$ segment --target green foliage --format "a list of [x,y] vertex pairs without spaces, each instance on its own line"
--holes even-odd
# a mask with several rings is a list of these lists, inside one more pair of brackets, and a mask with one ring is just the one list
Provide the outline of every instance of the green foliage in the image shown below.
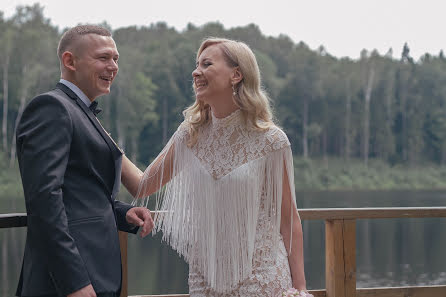
[[[358,60],[333,58],[323,46],[313,51],[303,42],[296,44],[288,36],[266,37],[255,24],[228,29],[219,23],[209,23],[199,27],[190,23],[184,31],[180,32],[160,21],[148,26],[119,28],[112,33],[120,53],[120,71],[109,95],[99,99],[103,112],[100,117],[102,123],[134,161],[145,165],[156,156],[183,119],[182,111],[194,102],[191,74],[195,66],[196,52],[202,40],[208,36],[225,37],[245,42],[252,48],[257,58],[262,77],[262,84],[271,97],[277,121],[288,135],[295,155],[303,155],[305,150],[310,159],[342,159],[347,164],[359,162],[357,158],[374,159],[363,171],[371,171],[378,160],[392,169],[397,166],[422,167],[446,163],[446,60],[442,51],[438,56],[427,54],[417,62],[410,55],[410,47],[406,43],[401,54],[394,58],[391,51],[384,55],[363,50]],[[35,95],[51,89],[58,80],[59,66],[55,51],[62,32],[43,15],[43,7],[37,5],[18,7],[16,13],[7,20],[0,11],[0,98],[9,98],[5,113],[1,103],[0,110],[7,134],[1,133],[4,155],[11,155],[14,126],[21,107]],[[314,182],[316,187],[338,184],[344,186],[374,187],[374,178],[355,183],[346,171],[335,178],[330,174],[320,172]],[[370,107],[365,109],[368,82],[372,69],[375,74],[370,93]],[[312,184],[313,175],[307,172],[303,175],[304,185]],[[400,180],[394,185],[404,185]],[[325,163],[316,163],[324,168]],[[383,180],[384,185],[391,182]]]
[[446,189],[446,167],[432,164],[419,167],[412,167],[405,165],[390,166],[386,163],[380,160],[374,159],[370,161],[367,168],[360,159],[350,160],[349,164],[346,164],[345,160],[337,158],[321,159],[313,159],[313,160],[296,157],[294,161],[295,167],[295,182],[297,190],[385,190],[418,189]]
[[23,200],[23,192],[20,175],[18,169],[8,170],[9,165],[7,157],[4,153],[0,152],[0,200],[6,201],[10,201],[14,199],[16,201]]

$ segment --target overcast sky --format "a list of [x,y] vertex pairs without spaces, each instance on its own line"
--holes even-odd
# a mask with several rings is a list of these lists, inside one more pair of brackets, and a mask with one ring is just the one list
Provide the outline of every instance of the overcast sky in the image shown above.
[[53,25],[57,25],[60,29],[80,23],[99,23],[105,21],[114,29],[131,25],[146,26],[159,21],[163,21],[179,30],[183,30],[189,22],[199,26],[211,21],[218,21],[228,28],[246,25],[250,23],[256,24],[265,35],[271,36],[286,35],[296,42],[303,41],[313,49],[323,45],[330,54],[338,57],[347,56],[358,59],[360,51],[364,48],[369,50],[376,49],[382,54],[393,48],[394,57],[399,57],[404,42],[408,42],[412,57],[417,59],[426,52],[437,55],[441,49],[446,50],[446,0],[264,0],[222,0],[218,1],[208,0],[118,0],[101,1],[91,0],[75,0],[71,1],[59,0],[1,0],[0,9],[8,18],[13,14],[17,5],[30,5],[38,1],[44,8],[44,15],[51,20]]

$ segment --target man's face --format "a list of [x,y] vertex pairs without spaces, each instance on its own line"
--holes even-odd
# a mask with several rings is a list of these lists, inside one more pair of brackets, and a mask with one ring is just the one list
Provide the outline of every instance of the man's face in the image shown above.
[[110,88],[112,83],[118,72],[118,62],[119,54],[114,41],[111,37],[96,35],[98,34],[89,34],[82,37],[76,49],[74,56],[75,78],[76,84],[86,95],[91,101],[102,95],[110,93]]

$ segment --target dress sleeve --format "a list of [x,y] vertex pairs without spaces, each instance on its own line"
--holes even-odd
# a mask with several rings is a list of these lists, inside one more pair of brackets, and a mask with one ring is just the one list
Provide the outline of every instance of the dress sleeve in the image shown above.
[[[281,211],[283,199],[290,199],[291,201],[289,210],[291,218],[290,223],[293,227],[293,213],[297,212],[297,217],[300,221],[297,210],[294,180],[294,174],[293,157],[290,143],[285,133],[279,127],[273,127],[268,135],[267,140],[270,152],[267,158],[267,165],[265,189],[268,198],[266,201],[266,206],[275,222],[275,226],[278,235],[280,233]],[[292,239],[292,233],[289,242],[285,242],[285,245],[289,245],[288,252],[291,253]],[[291,195],[284,197],[285,193],[289,193]],[[285,185],[290,189],[284,189]],[[284,181],[286,177],[287,182]]]
[[[145,170],[139,184],[136,196],[132,204],[134,205],[138,205],[147,207],[150,195],[156,193],[157,202],[159,203],[160,189],[167,183],[180,171],[182,167],[179,161],[180,149],[185,146],[185,142],[188,134],[188,123],[183,122],[160,153],[150,164]],[[156,209],[160,209],[158,203]]]
[[[283,186],[289,187],[289,191],[290,195],[287,197],[283,195],[282,199],[291,199],[290,207],[289,212],[290,210],[290,230],[292,230],[293,224],[294,213],[297,213],[297,218],[300,222],[299,214],[297,210],[297,205],[295,192],[294,177],[293,155],[290,147],[288,147],[284,154],[284,173],[286,174],[283,178],[287,178],[287,182],[283,181]],[[290,232],[290,236],[288,253],[291,254],[292,248],[293,232]],[[288,191],[283,191],[286,192]]]

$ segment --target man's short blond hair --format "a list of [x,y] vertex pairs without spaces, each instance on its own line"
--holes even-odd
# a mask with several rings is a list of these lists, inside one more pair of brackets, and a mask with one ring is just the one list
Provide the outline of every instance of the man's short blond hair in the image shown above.
[[89,34],[95,34],[97,35],[111,37],[112,35],[109,30],[103,27],[96,25],[79,25],[72,28],[65,32],[62,36],[59,42],[57,50],[57,54],[60,60],[61,60],[64,52],[73,44],[83,36]]

